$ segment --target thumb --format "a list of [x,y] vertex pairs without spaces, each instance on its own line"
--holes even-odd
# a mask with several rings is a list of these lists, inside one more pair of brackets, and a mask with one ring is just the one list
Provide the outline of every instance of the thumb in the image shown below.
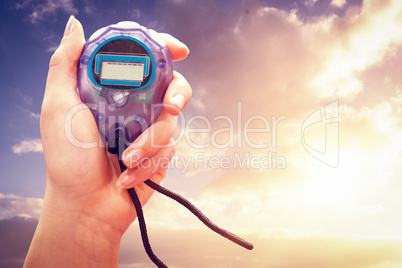
[[54,105],[60,101],[62,101],[69,106],[73,104],[81,103],[77,91],[77,63],[81,54],[85,40],[83,29],[81,24],[74,16],[70,16],[65,29],[64,35],[59,46],[51,58],[49,65],[49,69],[44,100],[44,102],[50,101]]

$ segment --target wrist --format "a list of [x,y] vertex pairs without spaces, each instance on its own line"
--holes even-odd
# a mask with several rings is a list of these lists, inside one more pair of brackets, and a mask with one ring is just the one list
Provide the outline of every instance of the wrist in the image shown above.
[[[124,231],[115,228],[95,215],[83,210],[73,210],[59,209],[49,200],[45,199],[44,204],[39,222],[27,256],[26,267],[118,267],[120,241]],[[30,255],[36,256],[30,259]]]

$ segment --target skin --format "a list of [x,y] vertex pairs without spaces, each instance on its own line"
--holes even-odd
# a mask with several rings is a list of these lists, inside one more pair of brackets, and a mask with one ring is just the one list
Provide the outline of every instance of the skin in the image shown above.
[[[123,160],[128,169],[121,175],[116,156],[108,154],[103,146],[87,149],[75,147],[65,136],[65,127],[70,127],[77,140],[84,142],[99,141],[99,133],[92,114],[81,101],[77,91],[77,63],[85,41],[84,34],[81,23],[72,16],[67,23],[65,32],[59,47],[50,60],[47,82],[42,107],[40,125],[47,174],[45,195],[41,215],[23,267],[118,267],[120,239],[137,215],[126,189],[134,186],[142,205],[148,201],[154,191],[143,183],[148,178],[159,184],[166,174],[166,164],[174,154],[174,145],[163,148],[152,148],[150,138],[154,139],[156,144],[163,145],[171,143],[171,138],[177,122],[177,116],[191,98],[191,88],[183,76],[176,72],[164,98],[165,107],[156,121],[154,130],[147,129],[139,138],[145,137],[146,142],[138,148],[133,144],[123,153]],[[182,60],[189,54],[188,48],[182,43],[168,34],[161,34],[171,53],[173,60]],[[77,112],[70,122],[65,122],[66,115],[71,108],[78,105],[84,108]],[[152,160],[160,165],[145,168],[140,164]],[[166,161],[158,161],[159,157]],[[131,161],[134,155],[136,161]]]

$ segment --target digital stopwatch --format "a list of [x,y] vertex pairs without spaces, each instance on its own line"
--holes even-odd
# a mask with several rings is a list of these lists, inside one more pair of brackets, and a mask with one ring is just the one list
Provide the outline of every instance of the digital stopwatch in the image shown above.
[[156,32],[148,29],[134,22],[125,21],[99,29],[92,35],[84,46],[78,65],[78,86],[81,99],[92,111],[101,135],[105,142],[109,142],[117,129],[124,133],[126,147],[130,145],[139,135],[155,121],[161,110],[164,95],[172,79],[173,71],[171,56],[164,40],[160,38]]
[[[155,31],[149,30],[135,22],[122,22],[99,29],[93,34],[85,45],[78,63],[78,88],[81,99],[93,113],[96,122],[101,136],[107,144],[108,151],[113,154],[118,154],[119,163],[122,173],[126,168],[121,159],[121,155],[126,147],[130,144],[156,120],[163,107],[162,103],[166,91],[172,79],[173,74],[172,59],[164,40],[160,38]],[[148,179],[144,183],[155,190],[173,199],[188,209],[202,221],[210,229],[245,248],[251,250],[253,245],[239,237],[216,225],[191,203],[184,198],[159,185]],[[148,239],[145,222],[140,202],[134,188],[129,188],[128,192],[133,202],[137,215],[141,231],[141,235],[146,252],[152,261],[159,267],[168,267],[153,253]]]

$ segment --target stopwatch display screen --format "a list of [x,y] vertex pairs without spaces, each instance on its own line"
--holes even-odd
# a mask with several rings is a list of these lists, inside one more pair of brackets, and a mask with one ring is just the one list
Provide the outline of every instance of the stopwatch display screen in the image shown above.
[[101,72],[100,76],[102,84],[110,84],[116,81],[120,80],[132,82],[137,81],[142,83],[143,78],[144,64],[138,63],[132,63],[107,61],[103,61],[101,65]]
[[149,57],[145,55],[120,55],[98,54],[95,58],[95,73],[99,75],[100,80],[100,84],[105,85],[115,85],[136,86],[140,86],[144,79],[144,77],[147,77],[149,73]]
[[148,48],[141,42],[133,38],[122,36],[107,39],[96,49],[91,57],[88,69],[89,77],[93,83],[107,89],[124,90],[131,90],[148,86],[153,80],[155,71],[154,64],[154,60]]

